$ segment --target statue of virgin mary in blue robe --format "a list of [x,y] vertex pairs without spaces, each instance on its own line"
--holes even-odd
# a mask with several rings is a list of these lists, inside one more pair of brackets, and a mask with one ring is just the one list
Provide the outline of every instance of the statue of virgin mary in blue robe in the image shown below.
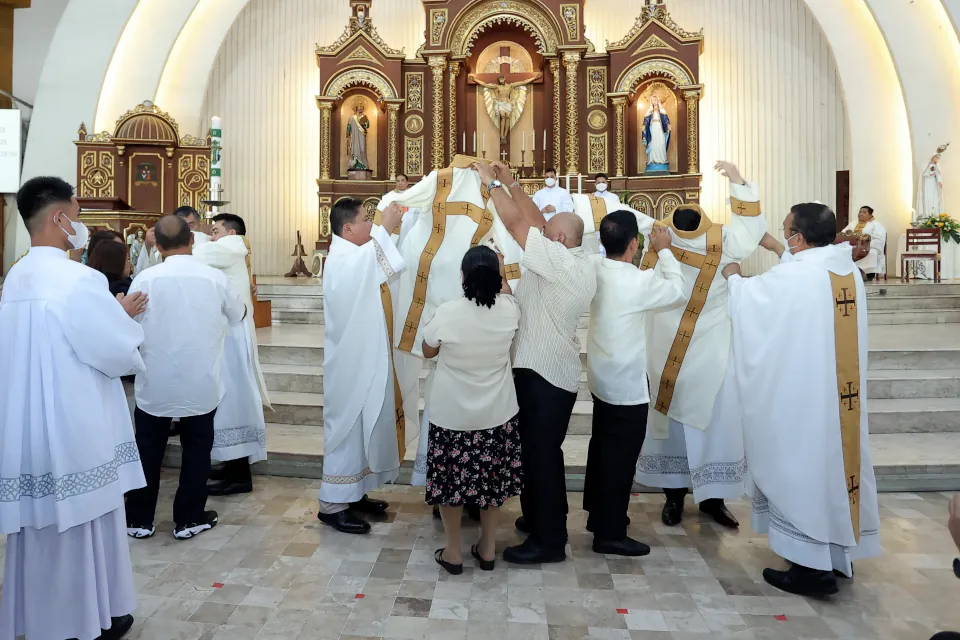
[[647,156],[646,173],[669,172],[669,160],[667,154],[672,131],[669,117],[663,109],[658,96],[651,96],[651,105],[643,121],[642,140],[645,147]]

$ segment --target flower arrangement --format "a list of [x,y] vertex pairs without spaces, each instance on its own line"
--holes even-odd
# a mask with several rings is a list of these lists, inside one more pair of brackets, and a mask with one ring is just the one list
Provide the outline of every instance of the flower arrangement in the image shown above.
[[945,241],[953,240],[953,242],[960,244],[960,222],[952,218],[947,213],[942,213],[937,216],[933,216],[922,221],[920,225],[921,228],[937,229],[941,232],[942,240]]

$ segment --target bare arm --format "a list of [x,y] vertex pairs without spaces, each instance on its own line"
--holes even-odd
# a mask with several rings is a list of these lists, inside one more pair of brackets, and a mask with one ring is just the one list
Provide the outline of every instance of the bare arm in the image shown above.
[[[501,220],[508,231],[521,248],[525,248],[527,235],[532,226],[523,214],[516,202],[501,188],[495,188],[491,190],[491,195]],[[497,178],[493,167],[485,163],[477,162],[473,166],[480,176],[484,184],[488,186]]]
[[422,343],[422,352],[425,358],[430,359],[434,358],[439,355],[440,351],[440,346],[435,347],[431,346],[424,340]]
[[475,75],[471,74],[469,77],[477,84],[483,87],[492,89],[499,88],[499,85],[492,83],[487,83],[482,81],[478,79]]
[[494,162],[492,165],[498,180],[503,184],[509,187],[511,197],[531,226],[542,229],[546,222],[543,213],[521,186],[518,181],[514,181],[513,174],[508,165],[502,162]]

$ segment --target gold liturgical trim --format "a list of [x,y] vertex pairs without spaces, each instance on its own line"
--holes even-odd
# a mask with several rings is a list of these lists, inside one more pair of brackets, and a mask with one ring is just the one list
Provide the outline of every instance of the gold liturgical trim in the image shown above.
[[845,478],[848,494],[852,527],[858,544],[860,537],[860,472],[861,468],[860,427],[861,414],[859,361],[856,282],[853,272],[843,277],[830,272],[833,297],[835,348],[840,422]]
[[761,211],[760,202],[745,202],[737,199],[731,196],[731,211],[734,213],[743,217],[756,217],[760,215]]
[[[674,247],[670,247],[670,250],[678,261],[689,266],[697,269],[701,269],[707,257],[697,253],[684,250]],[[651,248],[645,253],[640,269],[644,270],[653,268],[657,265],[659,258],[658,254]]]
[[589,199],[596,232],[599,233],[601,223],[607,212],[605,201],[601,198],[591,196]]
[[512,263],[510,264],[504,264],[504,270],[505,276],[507,280],[513,280],[521,278],[521,273],[519,263]]
[[[667,358],[660,382],[655,409],[664,415],[668,414],[679,373],[687,350],[694,334],[696,323],[703,308],[720,263],[722,252],[722,225],[712,225],[707,229],[706,246],[707,252],[694,285],[693,290]],[[640,268],[651,268],[646,265],[651,252],[648,251]],[[651,263],[656,264],[656,254],[652,254]]]
[[399,459],[403,461],[405,454],[405,417],[403,409],[403,401],[398,379],[396,373],[393,355],[393,321],[392,298],[388,284],[383,282],[380,287],[382,304],[388,333],[388,341],[390,358],[393,377],[396,428],[399,454]]

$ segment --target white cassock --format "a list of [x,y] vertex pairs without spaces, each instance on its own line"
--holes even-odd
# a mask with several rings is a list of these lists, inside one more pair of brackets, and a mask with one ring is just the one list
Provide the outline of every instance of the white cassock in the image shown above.
[[574,205],[573,211],[584,221],[584,234],[582,245],[588,254],[596,254],[602,257],[606,255],[599,238],[599,230],[602,220],[606,215],[615,211],[623,210],[632,212],[636,218],[639,231],[646,241],[649,241],[649,235],[655,223],[654,219],[622,203],[616,195],[610,194],[610,198],[597,197],[597,194],[577,194],[572,197]]
[[568,190],[557,185],[553,187],[546,187],[542,188],[535,193],[532,199],[538,208],[542,212],[545,207],[551,205],[555,208],[554,212],[544,214],[545,219],[548,220],[558,213],[567,212],[573,212],[573,198]]
[[[162,263],[162,258],[160,252],[156,245],[148,250],[144,244],[134,267],[133,276],[139,275],[144,269]],[[194,239],[194,247],[198,246],[211,240],[207,234],[197,231],[192,231]]]
[[[868,348],[866,295],[861,276],[852,261],[849,245],[833,245],[784,255],[783,262],[760,276],[746,279],[734,275],[730,280],[730,312],[733,322],[733,368],[740,402],[745,444],[750,466],[748,487],[753,497],[752,527],[759,533],[768,533],[772,550],[793,563],[820,570],[838,570],[851,577],[851,561],[880,555],[879,518],[875,478],[870,456],[867,401],[864,393],[867,388]],[[856,293],[855,312],[846,301],[854,297],[842,288],[844,276]]]
[[[497,248],[504,256],[511,286],[518,285],[523,252],[500,220],[492,200],[485,199],[479,175],[470,168],[470,160],[458,155],[451,167],[431,173],[395,199],[398,204],[418,208],[421,212],[399,248],[407,268],[391,286],[393,293],[395,362],[406,418],[406,436],[410,441],[419,434],[418,448],[411,483],[418,486],[425,486],[429,417],[425,409],[419,423],[419,383],[424,364],[422,354],[422,327],[440,305],[463,296],[460,274],[460,265],[464,254],[473,244],[485,244]],[[426,385],[429,394],[432,379],[428,378]],[[436,363],[430,363],[431,376]]]
[[[766,231],[766,220],[760,213],[758,189],[753,184],[742,185],[730,184],[733,213],[730,224],[719,228],[704,215],[697,231],[678,231],[668,219],[673,237],[673,252],[681,263],[688,304],[653,315],[647,325],[648,372],[653,399],[649,407],[648,432],[637,467],[636,481],[650,487],[692,489],[695,502],[713,498],[732,499],[743,495],[746,465],[732,373],[728,368],[731,328],[727,307],[728,290],[721,270],[728,264],[741,261],[754,252]],[[707,249],[710,236],[721,238],[713,277],[701,276],[701,270],[708,267]],[[743,211],[750,215],[738,215],[738,202],[745,203]],[[708,289],[704,302],[701,287]]]
[[369,242],[360,247],[334,234],[323,274],[323,307],[325,322],[324,353],[324,458],[322,482],[319,496],[320,502],[341,505],[359,501],[365,493],[397,478],[400,465],[396,403],[397,389],[395,382],[386,314],[390,313],[391,298],[388,281],[404,269],[405,265],[390,236],[381,226],[374,224]]
[[138,349],[145,335],[110,293],[104,275],[68,258],[64,251],[50,247],[34,247],[9,271],[0,300],[0,533],[7,535],[3,591],[0,597],[0,637],[10,640],[20,635],[39,640],[73,638],[92,640],[117,617],[132,613],[137,606],[126,532],[124,493],[145,486],[126,397],[119,377],[139,372],[144,365]]
[[[868,255],[856,262],[857,267],[867,273],[877,273],[882,274],[886,272],[886,260],[884,254],[887,232],[881,223],[876,220],[870,220],[858,232],[871,236],[870,249]],[[843,231],[848,232],[857,231],[858,222],[853,222]]]
[[[407,211],[404,212],[399,229],[393,234],[393,238],[397,246],[401,246],[409,231],[417,221],[420,213],[420,209],[416,207],[408,207]],[[382,212],[389,204],[403,195],[407,191],[400,191],[394,190],[387,193],[383,196],[378,204],[377,209]]]
[[215,461],[228,461],[246,457],[251,464],[267,458],[265,442],[266,436],[263,406],[270,407],[269,397],[263,378],[259,360],[250,280],[249,253],[245,236],[228,235],[194,247],[193,256],[199,261],[224,272],[246,307],[246,316],[243,322],[229,327],[224,342],[221,369],[225,392],[214,419],[214,441],[210,458]]

